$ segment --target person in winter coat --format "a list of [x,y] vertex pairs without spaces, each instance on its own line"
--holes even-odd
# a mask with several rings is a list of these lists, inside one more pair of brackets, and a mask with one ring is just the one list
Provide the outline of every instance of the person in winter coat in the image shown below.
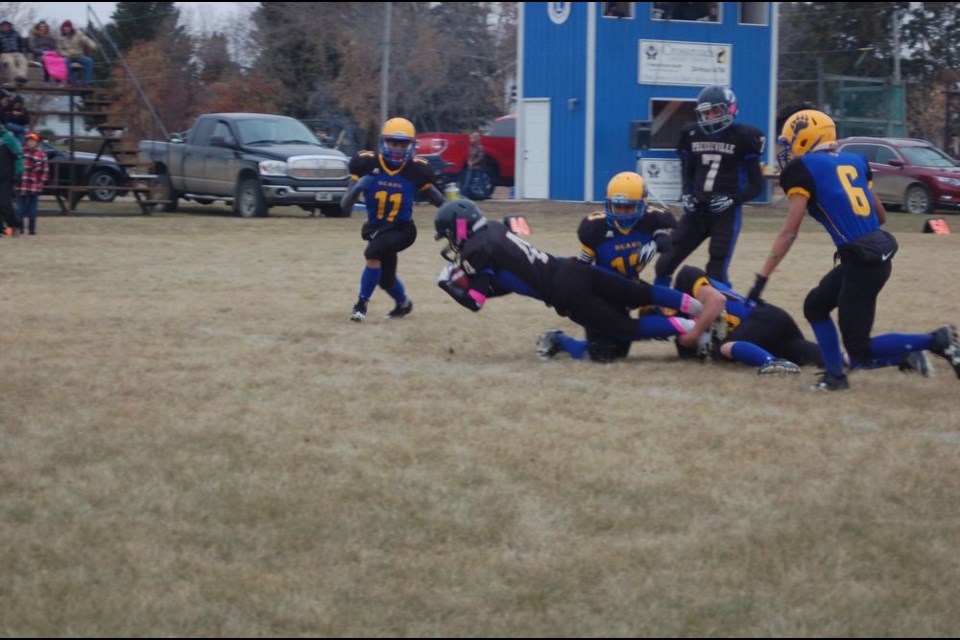
[[23,234],[25,221],[30,235],[35,235],[39,195],[49,178],[49,163],[45,152],[38,146],[40,139],[38,134],[32,131],[26,134],[26,142],[23,151],[23,171],[18,188],[18,212],[20,233]]
[[[57,52],[70,63],[77,62],[83,66],[83,85],[90,85],[93,79],[93,60],[87,53],[94,53],[97,49],[96,43],[92,40],[81,30],[75,30],[70,19],[62,23],[59,36],[57,40]],[[68,82],[75,83],[74,72],[71,68]]]
[[2,74],[4,83],[16,82],[19,87],[27,82],[28,61],[26,56],[27,48],[27,42],[13,27],[12,23],[5,19],[0,19],[0,70]]
[[22,148],[16,137],[4,127],[0,131],[0,221],[4,226],[2,236],[13,236],[13,229],[19,225],[18,219],[14,207],[14,188],[23,172],[23,159]]

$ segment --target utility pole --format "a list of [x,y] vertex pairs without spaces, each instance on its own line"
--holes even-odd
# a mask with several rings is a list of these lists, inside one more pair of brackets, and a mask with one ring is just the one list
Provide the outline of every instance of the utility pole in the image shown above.
[[381,125],[387,120],[388,116],[389,65],[390,59],[392,2],[386,2],[385,30],[384,39],[381,79],[380,112],[381,117],[380,120]]
[[[887,130],[886,135],[890,136],[894,135],[893,126],[893,119],[892,115],[894,115],[902,122],[904,111],[905,113],[904,104],[905,97],[902,89],[900,59],[901,50],[900,39],[900,24],[899,9],[895,7],[892,16],[893,23],[892,28],[893,50],[893,77],[894,93],[896,101],[896,114],[891,114],[891,102],[888,100],[886,109],[887,113]],[[901,135],[906,133],[904,130]]]

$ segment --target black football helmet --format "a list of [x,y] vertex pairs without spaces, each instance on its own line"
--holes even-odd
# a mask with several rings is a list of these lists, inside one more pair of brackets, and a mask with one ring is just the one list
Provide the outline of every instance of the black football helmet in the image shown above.
[[717,85],[705,87],[698,95],[695,107],[698,125],[705,134],[716,134],[732,125],[737,113],[737,98],[731,89]]
[[455,261],[449,254],[450,250],[458,256],[465,241],[475,232],[486,225],[487,221],[475,202],[465,198],[459,198],[446,202],[438,208],[435,219],[435,240],[448,239],[449,246],[440,252],[447,261]]

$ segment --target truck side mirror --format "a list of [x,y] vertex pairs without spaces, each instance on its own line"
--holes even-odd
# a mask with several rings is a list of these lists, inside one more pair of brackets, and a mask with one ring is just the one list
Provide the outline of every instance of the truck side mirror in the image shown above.
[[174,133],[170,135],[169,141],[172,143],[181,143],[183,142],[183,138],[181,134],[179,133]]

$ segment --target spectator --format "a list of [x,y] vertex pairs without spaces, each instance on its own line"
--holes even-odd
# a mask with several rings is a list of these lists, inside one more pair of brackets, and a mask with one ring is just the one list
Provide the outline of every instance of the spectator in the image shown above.
[[82,31],[74,29],[71,21],[67,20],[62,23],[59,36],[57,40],[57,52],[67,60],[69,73],[68,82],[74,84],[74,70],[70,68],[70,64],[74,62],[80,63],[83,67],[83,85],[89,86],[93,79],[93,60],[87,53],[94,53],[97,49],[97,44]]
[[42,65],[44,69],[44,78],[45,82],[50,82],[50,76],[44,63],[44,56],[50,53],[56,54],[56,40],[50,32],[48,24],[44,21],[40,21],[33,29],[28,40],[28,48],[32,55],[34,60]]
[[[485,186],[482,181],[486,163],[486,153],[481,143],[481,136],[480,132],[471,133],[467,162],[467,170],[463,180],[463,196],[473,200],[484,200],[487,196]],[[478,178],[481,182],[477,183]]]
[[0,23],[0,64],[3,68],[3,82],[6,84],[14,82],[20,87],[27,82],[28,61],[26,56],[27,48],[27,43],[14,28],[10,20],[2,19]]
[[15,134],[22,146],[25,141],[24,137],[26,132],[30,126],[30,114],[28,109],[26,108],[23,96],[12,92],[12,94],[5,92],[6,99],[2,101],[0,108],[0,120],[6,127],[9,130]]
[[604,11],[603,15],[607,17],[619,18],[630,17],[628,3],[622,2],[604,2]]
[[701,21],[717,21],[717,15],[716,3],[708,2],[671,2],[668,9],[667,18],[674,20]]
[[46,154],[39,146],[39,135],[32,131],[25,135],[26,140],[23,152],[23,173],[18,188],[18,212],[20,233],[24,234],[24,223],[26,218],[28,226],[29,235],[36,235],[36,224],[39,195],[49,178],[49,166]]
[[12,236],[14,227],[19,225],[13,202],[16,179],[23,173],[23,157],[21,145],[14,135],[4,127],[0,131],[0,221],[3,227],[2,236]]

